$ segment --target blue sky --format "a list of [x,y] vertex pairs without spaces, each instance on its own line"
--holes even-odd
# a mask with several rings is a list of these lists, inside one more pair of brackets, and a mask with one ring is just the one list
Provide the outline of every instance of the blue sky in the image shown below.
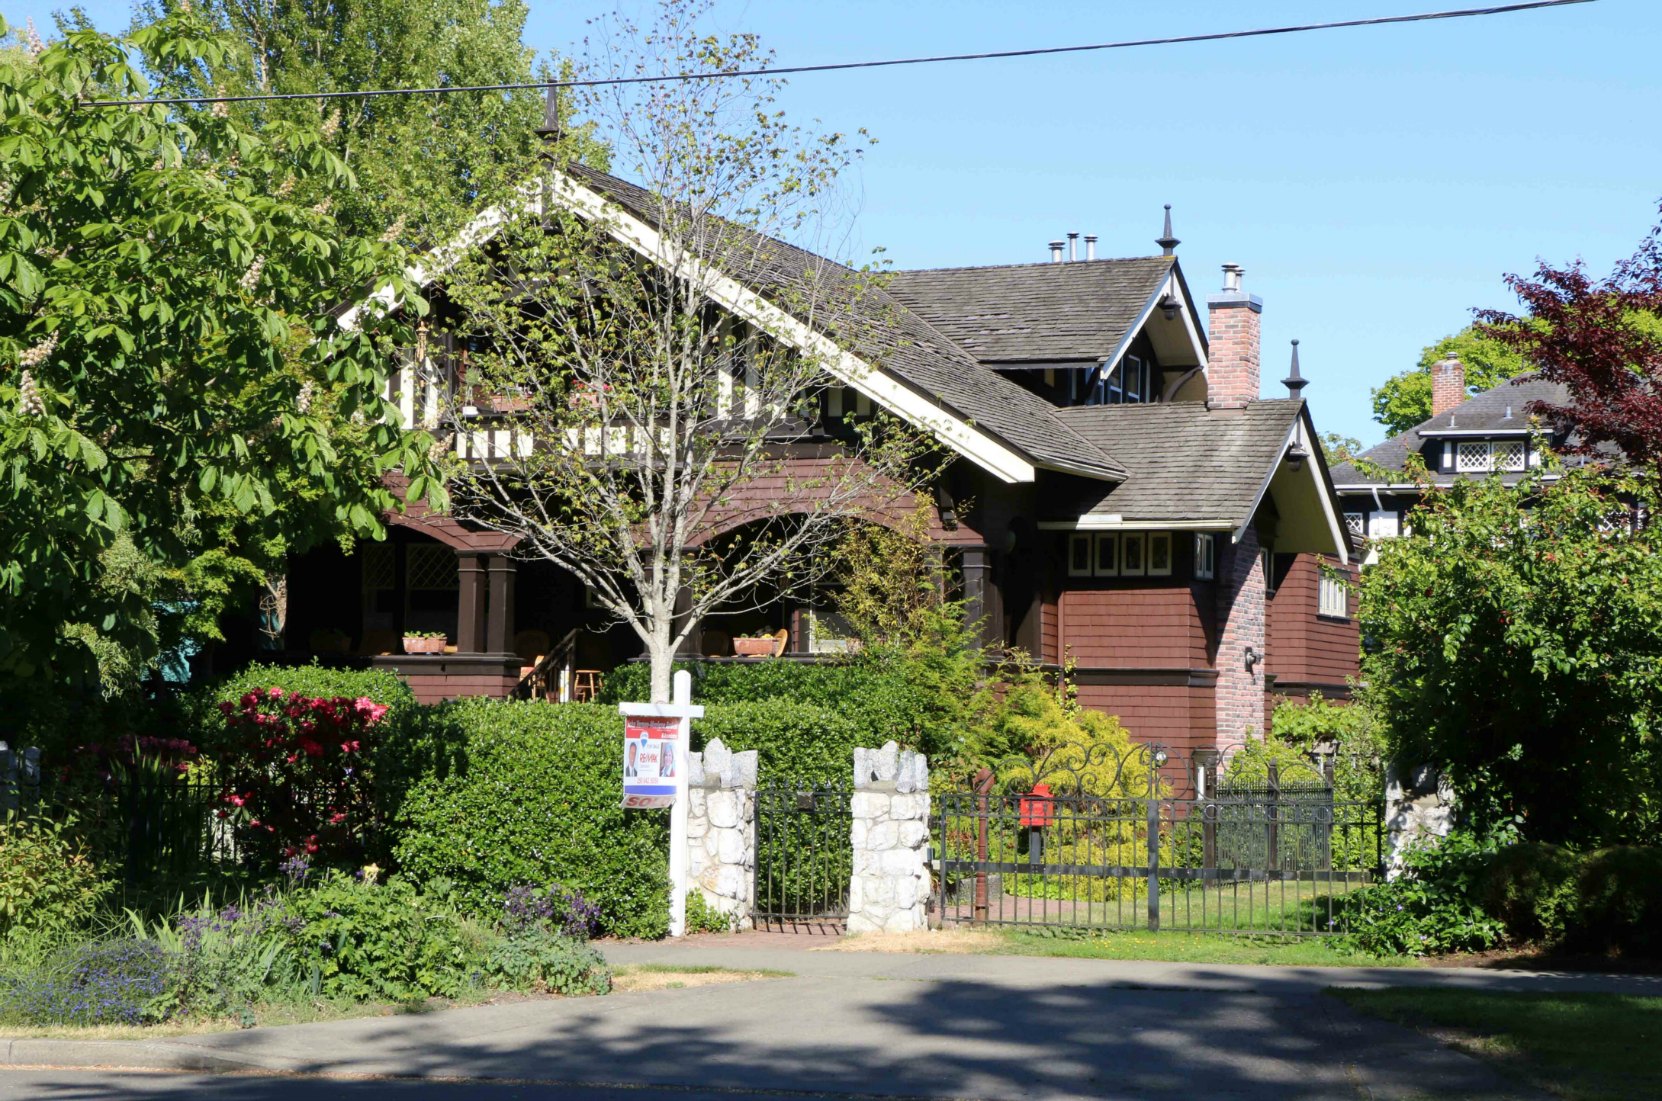
[[[1662,5],[1652,0],[1602,0],[1588,5],[1478,19],[1095,54],[794,77],[782,106],[839,131],[867,127],[880,139],[857,179],[857,251],[881,245],[899,268],[1045,260],[1047,242],[1071,230],[1099,235],[1101,256],[1153,254],[1163,203],[1172,203],[1180,259],[1197,298],[1218,288],[1220,263],[1242,263],[1246,288],[1263,297],[1265,394],[1280,396],[1290,338],[1298,338],[1317,426],[1375,443],[1384,433],[1370,418],[1369,389],[1415,362],[1421,347],[1467,323],[1472,306],[1513,306],[1501,276],[1581,256],[1599,274],[1630,252],[1656,219],[1662,191],[1662,146],[1653,129],[1662,94]],[[760,33],[785,64],[1058,45],[1479,6],[1454,0],[1228,0],[1055,2],[859,0],[721,3],[717,26]],[[532,1],[526,42],[541,50],[567,48],[605,3]],[[53,4],[0,0],[6,18],[49,26]],[[123,29],[129,4],[110,0],[84,5],[100,28]]]

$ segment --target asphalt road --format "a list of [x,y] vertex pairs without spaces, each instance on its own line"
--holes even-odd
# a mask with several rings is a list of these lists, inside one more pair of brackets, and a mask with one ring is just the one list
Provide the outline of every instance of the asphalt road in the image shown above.
[[[190,1097],[215,1101],[463,1099],[556,1098],[577,1101],[678,1101],[690,1097],[736,1098],[1121,1099],[1128,1101],[1296,1101],[1534,1098],[1484,1065],[1413,1032],[1356,1015],[1321,989],[1328,984],[1428,983],[1534,989],[1584,987],[1586,981],[1563,977],[1116,964],[1107,961],[817,953],[694,953],[645,945],[619,954],[668,962],[787,967],[796,977],[581,999],[524,1001],[470,1009],[188,1037],[150,1046],[256,1072],[221,1076],[16,1068],[0,1070],[0,1100]],[[1631,984],[1654,992],[1655,980]]]

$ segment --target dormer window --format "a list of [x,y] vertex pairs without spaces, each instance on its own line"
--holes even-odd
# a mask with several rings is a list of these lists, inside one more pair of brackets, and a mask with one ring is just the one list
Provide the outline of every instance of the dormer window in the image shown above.
[[1525,470],[1529,459],[1527,442],[1520,439],[1458,441],[1445,450],[1445,472],[1466,474],[1484,474],[1494,472],[1520,472]]
[[1152,391],[1153,375],[1150,362],[1143,357],[1127,355],[1110,371],[1103,365],[1079,369],[1070,380],[1069,400],[1072,404],[1091,405],[1108,405],[1141,403],[1155,400]]

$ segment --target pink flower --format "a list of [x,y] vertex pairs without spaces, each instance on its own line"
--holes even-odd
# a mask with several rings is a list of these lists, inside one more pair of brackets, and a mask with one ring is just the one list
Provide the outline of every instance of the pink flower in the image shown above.
[[282,699],[285,695],[284,691],[278,687],[274,686],[267,689],[266,694],[267,698],[274,700]]

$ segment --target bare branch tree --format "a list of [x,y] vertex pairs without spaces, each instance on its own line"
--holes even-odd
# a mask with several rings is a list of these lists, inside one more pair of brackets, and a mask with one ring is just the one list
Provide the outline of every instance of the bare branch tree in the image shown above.
[[[832,569],[827,551],[854,518],[909,508],[930,467],[924,433],[881,415],[840,415],[845,392],[849,414],[886,308],[874,276],[780,242],[824,233],[838,176],[859,154],[843,136],[807,134],[774,110],[775,80],[737,79],[586,89],[573,108],[612,142],[612,162],[634,185],[565,161],[556,146],[547,169],[506,208],[489,244],[453,259],[442,294],[456,333],[468,346],[467,371],[448,413],[462,462],[451,487],[459,508],[480,524],[521,537],[520,554],[549,561],[577,576],[598,603],[640,636],[651,662],[653,699],[668,699],[673,655],[707,615],[809,588]],[[646,33],[623,22],[591,50],[584,75],[729,71],[767,60],[753,36],[711,37],[697,28],[701,7],[668,0]]]

